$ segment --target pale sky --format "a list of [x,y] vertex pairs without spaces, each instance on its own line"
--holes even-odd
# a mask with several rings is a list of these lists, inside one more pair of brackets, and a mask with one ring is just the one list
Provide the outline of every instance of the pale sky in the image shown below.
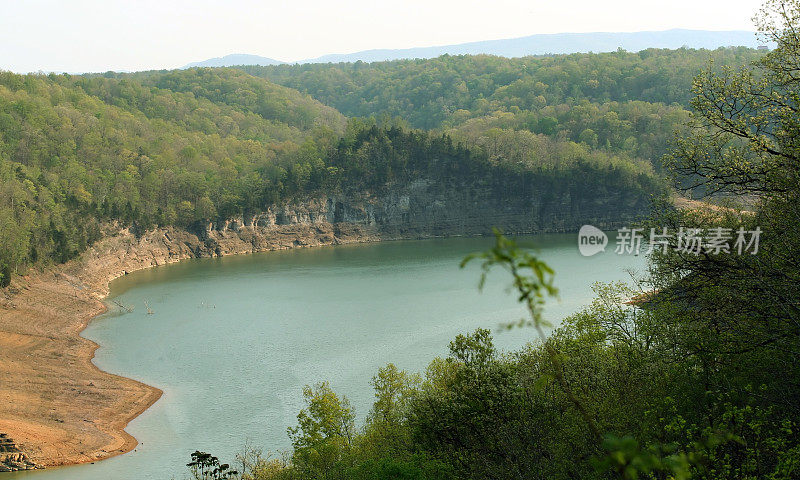
[[761,4],[761,0],[676,0],[664,1],[628,0],[351,0],[217,1],[201,0],[0,0],[0,69],[18,72],[43,71],[95,72],[111,70],[137,70],[180,67],[190,62],[237,53],[255,54],[286,61],[295,61],[332,53],[346,53],[377,48],[405,48],[454,44],[475,41],[518,37],[542,33],[663,30],[677,28],[712,30],[753,30],[751,19]]

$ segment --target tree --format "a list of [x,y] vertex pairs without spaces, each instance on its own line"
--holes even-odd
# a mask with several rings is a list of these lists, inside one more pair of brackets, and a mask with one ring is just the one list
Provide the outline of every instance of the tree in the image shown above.
[[[800,334],[800,303],[800,231],[800,79],[797,75],[800,59],[800,1],[782,2],[768,0],[758,18],[761,35],[777,42],[777,47],[752,65],[737,71],[725,68],[720,74],[705,70],[695,81],[694,87],[692,136],[681,140],[667,163],[691,189],[700,187],[708,194],[728,193],[752,195],[754,213],[742,213],[737,209],[700,213],[695,211],[665,215],[657,220],[674,225],[695,223],[700,227],[761,229],[759,255],[740,255],[735,252],[727,255],[701,256],[673,254],[656,257],[656,264],[666,284],[657,286],[691,307],[688,312],[714,311],[714,317],[699,313],[693,321],[714,323],[713,329],[725,333],[705,342],[695,339],[705,353],[731,355],[768,349],[800,356],[800,346],[796,340]],[[682,284],[666,290],[677,277]]]
[[[653,226],[666,226],[676,231],[681,225],[712,231],[760,231],[758,251],[742,254],[735,249],[714,255],[706,249],[695,255],[672,248],[653,256],[652,288],[658,292],[646,306],[662,324],[659,343],[686,370],[684,394],[677,398],[681,434],[672,437],[691,451],[701,432],[724,431],[736,439],[708,449],[708,468],[693,468],[696,476],[711,478],[792,478],[784,457],[797,449],[798,439],[784,428],[800,421],[800,260],[800,75],[800,1],[782,1],[768,0],[756,19],[762,36],[777,43],[777,47],[750,65],[737,69],[705,70],[694,81],[693,118],[689,136],[678,140],[676,149],[667,158],[667,165],[676,173],[679,186],[695,189],[711,202],[726,194],[749,200],[742,208],[742,203],[730,203],[722,207],[676,211],[664,208],[653,220]],[[702,392],[690,386],[694,383],[702,386]]]
[[204,452],[196,451],[191,454],[191,462],[187,464],[195,480],[225,480],[232,479],[238,476],[238,472],[234,470],[227,464],[222,464],[217,457]]
[[800,4],[795,1],[768,0],[757,20],[762,36],[777,43],[777,48],[752,64],[736,70],[726,66],[720,73],[708,68],[694,80],[693,89],[695,96],[690,103],[693,109],[692,135],[678,141],[678,147],[670,156],[670,165],[679,174],[692,177],[695,181],[688,187],[695,188],[703,187],[707,195],[724,192],[779,196],[795,193],[800,171],[800,135],[798,115],[800,82],[796,72],[800,65],[800,34],[796,29],[800,24]]
[[307,406],[297,415],[298,425],[287,430],[294,448],[293,463],[305,476],[312,478],[326,478],[328,474],[351,448],[354,436],[354,422],[355,414],[346,397],[339,398],[333,391],[328,382],[322,382],[313,387],[306,386],[302,392]]

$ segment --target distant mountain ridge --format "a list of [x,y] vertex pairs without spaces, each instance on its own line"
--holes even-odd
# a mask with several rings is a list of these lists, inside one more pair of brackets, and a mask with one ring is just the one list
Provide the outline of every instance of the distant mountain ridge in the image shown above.
[[[418,58],[434,58],[442,55],[487,54],[508,57],[519,57],[533,55],[615,51],[619,48],[634,52],[650,48],[665,48],[674,49],[683,47],[713,49],[729,46],[743,46],[755,48],[761,44],[754,32],[737,30],[731,31],[717,31],[674,29],[661,31],[539,34],[518,38],[472,42],[452,45],[398,49],[376,49],[344,54],[331,54],[299,61],[295,63],[330,63],[364,61],[369,62]],[[287,63],[269,58],[253,55],[235,54],[190,64],[183,68],[203,66],[208,67],[244,65],[272,65]]]
[[620,48],[634,52],[650,48],[667,48],[674,49],[683,47],[713,49],[726,46],[746,46],[754,48],[760,44],[753,31],[711,31],[674,29],[665,31],[647,32],[614,33],[610,32],[539,34],[519,38],[473,42],[455,45],[413,48],[394,50],[389,49],[369,50],[348,54],[337,54],[325,55],[299,63],[329,63],[362,61],[367,62],[414,58],[431,58],[443,55],[488,54],[506,57],[520,57],[530,55],[559,54],[614,51]]
[[189,63],[182,68],[205,67],[225,67],[239,65],[260,65],[264,66],[269,65],[277,65],[285,63],[271,58],[256,55],[246,54],[230,54],[225,56],[212,58],[207,60]]

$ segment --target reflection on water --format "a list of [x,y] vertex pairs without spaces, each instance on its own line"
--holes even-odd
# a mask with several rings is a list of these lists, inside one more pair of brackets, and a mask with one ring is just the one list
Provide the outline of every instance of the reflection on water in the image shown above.
[[[84,480],[184,478],[190,452],[200,448],[230,462],[246,441],[272,451],[289,447],[286,431],[302,406],[302,385],[329,380],[336,391],[349,397],[362,421],[373,399],[369,381],[379,367],[391,362],[405,369],[422,370],[435,355],[446,355],[448,342],[457,334],[518,319],[526,314],[505,287],[509,281],[501,271],[494,272],[482,294],[477,293],[478,264],[460,270],[458,264],[466,254],[489,247],[492,238],[454,238],[294,250],[223,258],[195,260],[133,273],[112,283],[111,300],[133,311],[129,312],[113,304],[109,313],[94,321],[83,334],[101,345],[95,361],[102,368],[161,388],[165,394],[155,406],[133,421],[127,430],[141,442],[135,452],[93,464],[4,476],[10,480]],[[604,253],[588,259],[579,255],[575,235],[546,235],[524,238],[539,246],[542,258],[555,269],[561,300],[548,303],[544,315],[554,322],[592,300],[591,283],[630,279],[625,268],[643,268],[644,258]],[[534,338],[533,330],[520,329],[495,334],[495,344],[504,349],[518,348]]]

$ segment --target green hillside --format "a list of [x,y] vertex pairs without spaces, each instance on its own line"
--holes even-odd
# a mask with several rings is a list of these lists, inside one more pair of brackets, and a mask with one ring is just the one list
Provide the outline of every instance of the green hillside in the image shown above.
[[762,53],[744,47],[713,50],[647,50],[637,53],[624,52],[509,58],[490,56],[447,56],[426,60],[400,60],[391,62],[254,66],[239,67],[245,71],[306,93],[349,116],[388,116],[401,118],[416,128],[441,129],[474,137],[474,132],[496,128],[541,134],[650,160],[656,163],[666,151],[674,130],[686,122],[693,77],[708,65],[737,67],[758,59]]
[[[68,260],[99,237],[98,222],[115,219],[144,228],[159,224],[189,224],[200,219],[227,216],[247,208],[258,208],[283,187],[269,182],[294,181],[282,168],[305,154],[308,147],[332,143],[343,133],[346,121],[338,112],[290,89],[274,85],[233,70],[221,69],[146,76],[150,83],[127,78],[21,75],[0,72],[0,226],[1,255],[6,271],[27,263]],[[182,89],[168,90],[154,84],[181,83]]]
[[[604,190],[631,189],[633,195],[648,195],[660,189],[653,170],[675,127],[685,121],[688,113],[681,107],[638,100],[618,102],[619,95],[590,96],[574,101],[564,96],[564,83],[584,75],[582,84],[614,75],[586,70],[591,67],[625,76],[630,69],[648,69],[650,56],[622,54],[586,55],[565,57],[583,70],[562,65],[564,58],[512,60],[492,57],[444,57],[423,62],[392,62],[372,65],[298,66],[270,70],[251,67],[246,70],[295,86],[286,87],[237,69],[198,69],[76,76],[0,74],[0,172],[3,194],[0,198],[0,241],[5,282],[20,267],[71,259],[100,236],[100,225],[111,220],[143,230],[158,225],[176,225],[191,229],[309,195],[345,191],[372,191],[425,175],[443,179],[452,174],[461,181],[503,184],[505,176],[523,173],[555,185],[570,184],[572,176],[595,179]],[[403,105],[397,108],[354,108],[339,104],[348,114],[379,118],[352,121],[322,101],[338,105],[323,88],[307,89],[313,73],[330,71],[337,75],[324,77],[330,90],[358,96],[358,105]],[[664,64],[708,54],[658,51]],[[466,108],[450,109],[447,117],[435,122],[444,97]],[[754,54],[748,50],[715,52],[739,60]],[[415,118],[428,118],[438,128],[430,132],[408,128],[429,126]],[[541,68],[535,79],[524,73],[531,62]],[[341,76],[359,71],[359,82]],[[687,82],[694,72],[685,68],[681,78]],[[639,89],[637,95],[649,99],[649,89]]]
[[[559,186],[588,167],[602,188],[633,188],[634,193],[651,191],[674,132],[688,120],[686,105],[693,77],[708,63],[736,66],[760,57],[756,51],[740,48],[713,51],[655,50],[510,59],[490,56],[464,56],[390,62],[203,69],[75,76],[0,74],[0,172],[3,194],[0,198],[0,241],[5,278],[24,265],[67,261],[99,237],[101,223],[116,220],[143,230],[158,225],[176,225],[188,228],[260,210],[293,198],[345,190],[373,190],[421,176],[472,175],[470,182],[525,171]],[[348,121],[345,116],[378,118]]]

